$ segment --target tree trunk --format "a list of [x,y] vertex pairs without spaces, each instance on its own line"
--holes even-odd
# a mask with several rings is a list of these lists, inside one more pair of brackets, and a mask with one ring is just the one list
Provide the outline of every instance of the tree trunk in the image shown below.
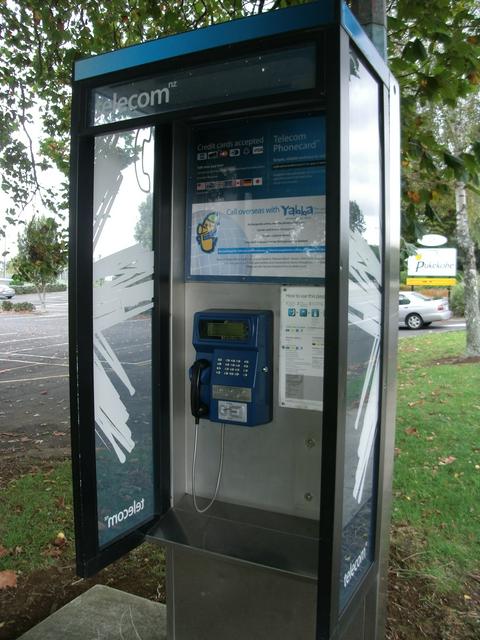
[[455,186],[456,210],[456,232],[458,245],[462,250],[464,254],[464,285],[465,307],[466,333],[466,352],[468,356],[480,355],[480,319],[479,294],[474,242],[472,241],[469,229],[467,211],[467,196],[465,184],[461,182],[457,182]]
[[40,285],[36,287],[40,302],[40,309],[42,312],[46,312],[46,286],[42,286]]

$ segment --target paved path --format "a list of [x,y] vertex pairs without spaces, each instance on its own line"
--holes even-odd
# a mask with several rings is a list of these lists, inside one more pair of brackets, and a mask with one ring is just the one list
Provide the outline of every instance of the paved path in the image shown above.
[[438,322],[434,322],[429,326],[416,330],[411,330],[405,327],[399,327],[399,338],[412,337],[428,333],[432,334],[437,333],[441,333],[447,331],[464,331],[466,328],[465,320],[462,318],[453,318],[449,320]]

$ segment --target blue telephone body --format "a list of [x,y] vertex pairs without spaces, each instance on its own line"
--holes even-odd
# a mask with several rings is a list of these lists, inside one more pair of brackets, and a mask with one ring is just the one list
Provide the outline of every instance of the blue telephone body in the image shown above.
[[273,313],[269,310],[224,310],[210,309],[195,313],[193,324],[193,345],[197,353],[197,358],[189,371],[191,386],[191,411],[197,423],[201,417],[211,421],[252,427],[272,421],[273,363]]

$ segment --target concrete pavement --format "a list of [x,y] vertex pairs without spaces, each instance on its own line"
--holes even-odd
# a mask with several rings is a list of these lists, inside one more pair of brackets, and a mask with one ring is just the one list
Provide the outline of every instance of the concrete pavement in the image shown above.
[[158,603],[102,585],[96,585],[66,605],[21,636],[19,640],[145,640],[166,640],[166,606]]

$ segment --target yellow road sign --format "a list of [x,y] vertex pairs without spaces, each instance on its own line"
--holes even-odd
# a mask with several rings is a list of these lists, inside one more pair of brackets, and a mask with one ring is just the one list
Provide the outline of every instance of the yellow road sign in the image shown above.
[[456,283],[456,278],[441,278],[437,277],[431,278],[406,278],[406,285],[421,286],[439,286],[443,287],[448,286],[454,286]]

